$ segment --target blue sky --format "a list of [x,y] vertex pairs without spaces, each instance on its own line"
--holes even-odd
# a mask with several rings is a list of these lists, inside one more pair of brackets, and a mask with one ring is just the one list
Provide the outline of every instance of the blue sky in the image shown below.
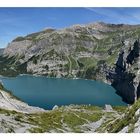
[[83,24],[90,23],[98,21],[101,21],[109,23],[115,23],[136,24],[140,24],[140,8],[0,8],[0,48],[6,47],[8,43],[16,37],[19,36],[24,36],[30,33],[39,31],[44,29],[48,27],[56,28],[57,29],[66,27],[70,26],[74,24]]

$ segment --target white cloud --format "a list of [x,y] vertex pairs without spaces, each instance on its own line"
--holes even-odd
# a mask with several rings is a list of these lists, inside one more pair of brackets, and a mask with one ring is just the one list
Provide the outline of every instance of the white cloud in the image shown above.
[[[138,9],[131,11],[131,8],[93,8],[87,7],[86,9],[91,11],[92,12],[93,12],[104,17],[104,19],[109,19],[113,21],[114,19],[114,22],[120,23],[133,24],[140,24],[140,9]],[[126,11],[127,9],[127,13]]]

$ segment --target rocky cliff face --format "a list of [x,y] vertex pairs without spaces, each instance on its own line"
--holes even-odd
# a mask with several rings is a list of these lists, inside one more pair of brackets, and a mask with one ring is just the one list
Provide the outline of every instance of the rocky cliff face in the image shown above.
[[0,55],[2,55],[4,51],[5,50],[0,48]]
[[111,80],[112,84],[112,86],[116,89],[118,94],[122,96],[124,101],[130,104],[134,103],[134,101],[138,98],[140,93],[139,88],[140,76],[139,71],[140,73],[140,64],[139,66],[140,58],[140,45],[139,40],[136,40],[133,45],[131,45],[128,47],[125,43],[123,49],[120,51],[118,59],[115,65],[115,69],[114,70],[109,72],[109,75],[107,75],[107,79],[108,78]]
[[13,76],[18,74],[25,73],[39,75],[43,75],[53,77],[82,78],[86,78],[91,79],[100,80],[111,83],[113,87],[117,90],[117,94],[123,97],[123,100],[128,103],[134,103],[135,99],[140,96],[139,89],[140,91],[140,78],[139,74],[140,72],[139,43],[140,29],[140,25],[128,25],[118,24],[118,25],[99,22],[100,23],[96,23],[84,25],[77,25],[67,28],[59,30],[49,29],[36,33],[31,34],[24,37],[18,37],[12,41],[4,51],[3,55],[0,58],[0,75]]

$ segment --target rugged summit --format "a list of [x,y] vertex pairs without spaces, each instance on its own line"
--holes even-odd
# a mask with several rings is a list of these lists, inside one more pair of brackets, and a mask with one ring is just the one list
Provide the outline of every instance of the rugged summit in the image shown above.
[[90,79],[101,80],[112,84],[113,87],[117,90],[117,94],[123,97],[124,101],[130,104],[134,103],[135,99],[140,96],[140,81],[139,74],[140,60],[139,56],[140,52],[140,45],[139,41],[140,33],[140,25],[108,24],[101,22],[98,22],[85,25],[75,25],[71,27],[57,30],[53,29],[46,29],[40,32],[30,34],[24,37],[18,37],[11,42],[4,51],[2,56],[0,56],[0,75],[13,76],[24,73],[26,74],[43,75],[51,77],[83,78]]

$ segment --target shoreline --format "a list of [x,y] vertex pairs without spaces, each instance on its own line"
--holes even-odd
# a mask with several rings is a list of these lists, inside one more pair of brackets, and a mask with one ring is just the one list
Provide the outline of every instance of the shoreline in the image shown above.
[[19,75],[11,77],[7,77],[0,75],[0,78],[6,78],[4,79],[9,78],[11,78],[9,79],[15,78],[19,76],[26,76],[39,77],[47,78],[50,79],[48,78],[53,79],[60,79],[73,80],[82,80],[95,81],[107,84],[111,86],[111,83],[106,80],[99,80],[89,79],[76,77],[71,78],[73,77],[70,78],[66,77],[50,77],[41,75],[31,74],[19,74]]
[[[88,81],[86,80],[90,81],[102,83],[109,85],[108,83],[101,81],[89,79],[79,78],[68,78],[60,77],[62,78],[54,77],[50,77],[39,75],[23,74],[20,74],[15,77],[3,77],[5,76],[1,77],[0,78],[11,78],[9,79],[18,77],[22,76],[26,76],[35,77],[39,77],[51,79],[59,79],[72,80],[84,80]],[[53,110],[53,106],[52,109],[46,109],[49,110]],[[120,105],[123,106],[127,106],[127,104],[125,105]],[[92,105],[94,106],[98,106],[100,105]],[[61,105],[64,106],[68,106],[66,105]],[[103,107],[106,105],[102,106],[99,107]],[[121,106],[119,105],[114,105],[117,106]],[[60,107],[60,106],[56,104],[56,105]],[[75,104],[73,105],[77,105],[79,104]],[[70,103],[69,105],[71,105]],[[110,84],[110,86],[111,86],[111,85]],[[16,97],[16,96],[15,95],[15,97]],[[22,99],[21,100],[22,102]],[[26,103],[26,102],[25,101],[25,103]],[[125,103],[125,102],[124,101],[124,103]],[[81,103],[81,105],[82,105],[82,104]],[[55,105],[54,104],[54,106],[55,106]]]

